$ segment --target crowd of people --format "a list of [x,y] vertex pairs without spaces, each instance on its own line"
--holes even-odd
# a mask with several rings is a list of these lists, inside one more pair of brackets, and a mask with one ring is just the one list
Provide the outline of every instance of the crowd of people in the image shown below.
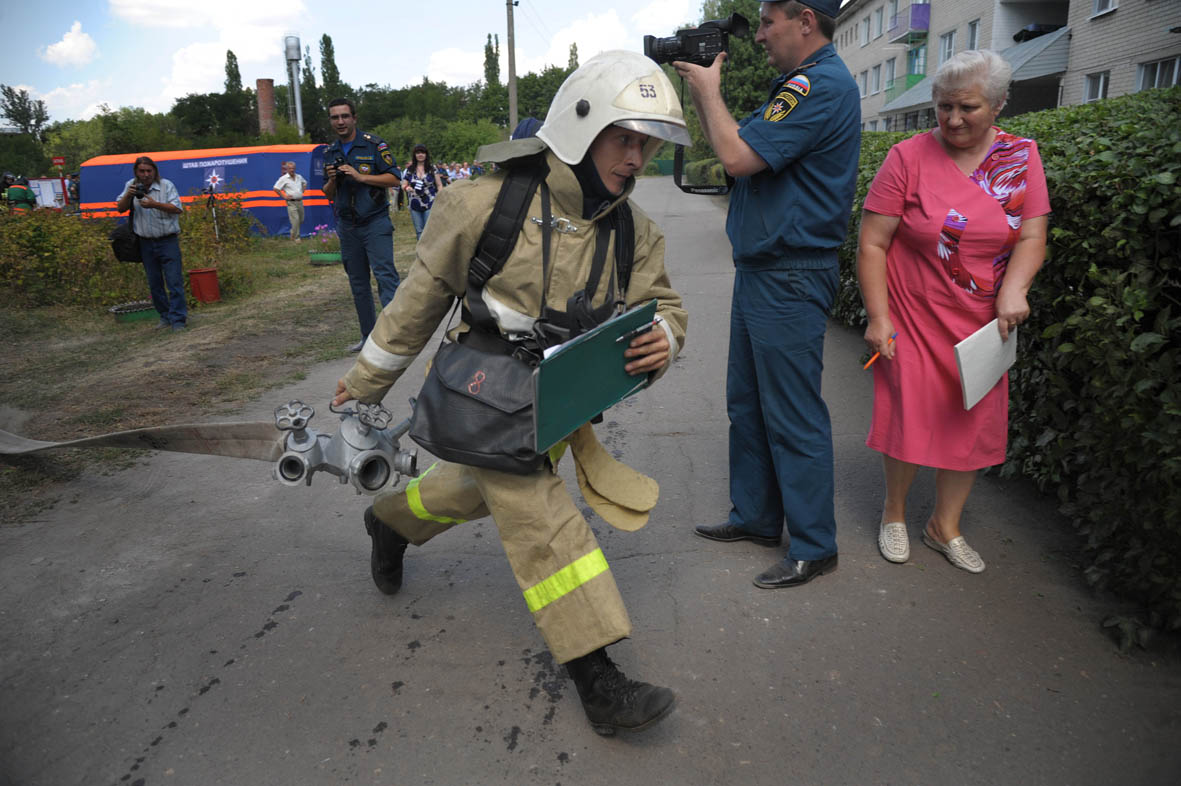
[[[685,345],[688,315],[665,267],[663,234],[629,199],[638,174],[664,143],[690,144],[677,92],[657,64],[635,52],[599,54],[570,74],[545,116],[499,149],[494,173],[464,163],[433,164],[427,144],[416,145],[400,170],[386,141],[360,129],[353,102],[336,98],[327,109],[336,138],[326,151],[322,190],[332,200],[360,330],[356,361],[332,392],[333,404],[380,402],[428,343],[457,300],[463,305],[461,322],[447,337],[479,355],[535,364],[548,347],[636,306],[656,300],[656,323],[625,345],[620,362],[631,376],[659,379]],[[845,239],[857,179],[860,141],[860,90],[831,44],[840,0],[763,2],[755,39],[778,74],[762,107],[736,122],[720,93],[724,52],[710,65],[674,62],[692,97],[707,142],[734,180],[726,225],[734,270],[725,397],[729,424],[730,508],[724,522],[700,524],[694,532],[709,541],[785,547],[782,558],[753,579],[762,590],[798,587],[837,569],[832,428],[821,390],[825,329],[838,287],[838,249]],[[876,354],[872,423],[866,445],[883,456],[884,490],[877,540],[883,558],[897,564],[910,558],[906,496],[920,466],[936,470],[936,497],[920,541],[969,573],[984,571],[985,561],[966,541],[959,524],[977,470],[1004,461],[1008,411],[1007,378],[969,410],[963,404],[953,345],[993,321],[1002,342],[1031,315],[1027,295],[1045,254],[1049,201],[1036,143],[997,128],[1012,73],[1004,60],[990,51],[967,51],[947,59],[932,80],[938,127],[895,145],[875,178],[863,208],[856,267],[868,319],[864,342]],[[525,602],[556,661],[565,665],[593,728],[602,735],[645,728],[663,718],[675,704],[671,689],[626,678],[605,651],[633,630],[603,549],[555,469],[562,451],[548,451],[528,470],[504,469],[491,458],[436,462],[401,490],[382,493],[364,513],[372,579],[383,594],[399,592],[407,546],[422,547],[456,525],[491,515]],[[117,206],[131,213],[161,325],[183,330],[185,314],[176,223],[182,210],[176,190],[145,156],[138,161]],[[655,502],[646,478],[604,452],[588,422],[565,439],[584,498],[608,522],[624,530],[641,527]],[[476,366],[462,384],[474,403],[453,418],[475,418],[490,444],[471,445],[471,456],[493,456],[500,422],[497,381]],[[393,267],[390,190],[406,197],[418,239],[415,258],[404,282]],[[504,195],[524,182],[530,176],[525,215],[500,257],[484,252]],[[286,165],[274,190],[288,202],[296,242],[305,180]],[[381,311],[375,311],[370,277],[376,278]]]

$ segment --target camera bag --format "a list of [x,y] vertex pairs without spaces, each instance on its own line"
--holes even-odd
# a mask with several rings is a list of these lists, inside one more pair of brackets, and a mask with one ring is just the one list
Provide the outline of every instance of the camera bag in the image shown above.
[[117,260],[130,263],[142,263],[139,240],[133,229],[134,200],[133,198],[126,222],[117,224],[109,236],[113,252]]

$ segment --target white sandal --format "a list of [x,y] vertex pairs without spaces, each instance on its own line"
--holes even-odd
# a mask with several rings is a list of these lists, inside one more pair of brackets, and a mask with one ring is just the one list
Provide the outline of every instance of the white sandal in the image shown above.
[[958,536],[945,544],[939,542],[924,529],[922,536],[923,543],[933,549],[941,553],[955,566],[971,573],[982,573],[985,569],[985,563],[977,552],[968,545],[962,536]]
[[885,559],[894,563],[905,563],[909,558],[910,554],[908,538],[905,522],[897,521],[896,522],[882,523],[879,530],[878,543],[880,552]]

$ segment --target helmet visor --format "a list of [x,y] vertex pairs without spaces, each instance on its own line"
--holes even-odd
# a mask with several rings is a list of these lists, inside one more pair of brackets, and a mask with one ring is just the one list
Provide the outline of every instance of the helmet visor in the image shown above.
[[651,120],[639,120],[627,119],[615,121],[615,125],[640,133],[687,147],[691,145],[691,140],[685,128],[681,126],[666,122]]

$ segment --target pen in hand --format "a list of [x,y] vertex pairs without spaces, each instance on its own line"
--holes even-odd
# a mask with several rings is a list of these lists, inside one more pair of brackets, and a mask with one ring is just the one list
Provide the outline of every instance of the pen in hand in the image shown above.
[[[876,352],[863,367],[863,370],[868,369],[879,357],[881,353],[880,352]],[[888,346],[894,342],[894,340],[898,334],[895,331],[888,340],[887,345]]]

